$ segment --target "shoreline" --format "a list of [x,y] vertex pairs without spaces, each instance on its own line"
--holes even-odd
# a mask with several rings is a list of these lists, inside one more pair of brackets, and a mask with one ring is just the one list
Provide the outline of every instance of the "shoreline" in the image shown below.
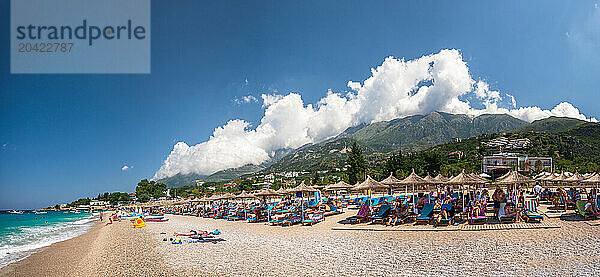
[[0,269],[0,276],[112,276],[134,274],[141,274],[145,276],[159,276],[173,275],[172,272],[167,271],[163,261],[156,252],[156,243],[145,229],[131,229],[128,219],[105,226],[105,221],[94,224],[89,231],[79,236],[52,244],[42,248],[24,259],[10,264]]
[[[1,268],[0,269],[0,276],[11,276],[14,274],[20,274],[24,268],[35,268],[37,264],[43,264],[46,259],[50,256],[54,256],[58,255],[62,256],[69,255],[69,250],[73,249],[77,251],[70,253],[77,254],[81,252],[76,250],[81,250],[84,252],[89,249],[81,249],[81,247],[71,247],[76,244],[77,244],[81,241],[93,240],[97,235],[102,225],[102,222],[94,222],[86,232],[80,235],[61,241],[55,242],[50,245],[35,249],[31,253],[24,257]],[[46,272],[40,272],[39,274],[49,274]],[[78,256],[74,254],[74,259]],[[65,271],[60,273],[66,273]]]

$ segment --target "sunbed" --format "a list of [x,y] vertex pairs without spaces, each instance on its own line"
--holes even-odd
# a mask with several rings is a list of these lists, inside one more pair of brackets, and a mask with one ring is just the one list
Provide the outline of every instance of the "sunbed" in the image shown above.
[[537,205],[536,201],[532,200],[525,200],[524,205],[523,216],[526,222],[541,222],[544,218],[538,213],[537,209]]
[[301,222],[301,218],[299,214],[295,213],[291,213],[287,218],[283,219],[281,223],[279,224],[282,226],[290,226],[297,223]]
[[366,203],[362,205],[359,211],[356,216],[348,217],[346,220],[350,223],[360,223],[368,219],[370,212],[370,208],[368,204],[369,203]]
[[301,222],[303,226],[304,225],[311,225],[311,226],[323,220],[324,216],[324,213],[322,212],[317,212],[309,214],[308,214],[306,219]]
[[416,218],[416,224],[420,224],[422,223],[427,224],[430,222],[432,213],[434,208],[434,204],[432,203],[426,203],[423,208],[420,215]]
[[329,216],[341,213],[341,212],[338,208],[337,206],[333,205],[330,206],[330,211],[325,212],[324,215],[325,217]]
[[447,212],[448,217],[446,219],[442,218],[440,220],[437,224],[438,225],[449,225],[452,219],[452,210],[453,206],[452,203],[442,204],[441,211],[442,211],[446,210]]
[[471,213],[469,216],[469,223],[472,224],[485,224],[487,220],[487,218],[485,214],[485,210],[483,209],[480,210],[482,211],[478,214],[474,214],[472,210],[471,209]]
[[600,215],[600,214],[596,214],[588,212],[585,211],[585,206],[587,202],[587,201],[578,200],[576,204],[577,208],[579,214],[583,216],[585,220],[591,219],[595,219],[599,217]]
[[390,212],[391,206],[387,204],[385,204],[380,207],[377,215],[375,216],[369,217],[373,224],[374,223],[380,222],[383,223],[384,219],[385,219],[389,216]]
[[507,203],[501,203],[500,206],[498,216],[498,218],[501,223],[503,222],[512,223],[516,221],[516,217],[514,216],[510,216],[506,215],[505,211],[505,207]]

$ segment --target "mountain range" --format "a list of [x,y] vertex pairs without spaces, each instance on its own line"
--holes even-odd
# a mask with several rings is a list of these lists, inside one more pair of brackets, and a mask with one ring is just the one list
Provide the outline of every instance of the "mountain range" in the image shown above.
[[[364,154],[371,158],[384,158],[397,151],[408,152],[414,152],[454,140],[524,128],[530,125],[526,122],[504,114],[482,115],[476,117],[438,112],[433,112],[427,115],[418,115],[370,124],[363,124],[349,128],[336,137],[319,143],[306,145],[296,149],[286,149],[280,150],[268,161],[260,165],[247,165],[239,168],[229,169],[217,172],[208,176],[195,174],[180,174],[167,178],[158,180],[172,186],[179,186],[187,184],[193,184],[194,180],[213,181],[220,181],[229,180],[252,172],[333,170],[343,167],[350,146],[356,141],[362,149]],[[548,126],[540,126],[532,129],[543,128]],[[530,129],[523,129],[523,131],[530,131]]]

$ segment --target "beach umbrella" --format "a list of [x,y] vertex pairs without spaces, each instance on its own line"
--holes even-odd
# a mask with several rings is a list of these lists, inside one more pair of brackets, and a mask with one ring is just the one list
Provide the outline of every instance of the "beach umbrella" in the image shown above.
[[[464,168],[459,175],[453,177],[447,182],[445,183],[452,185],[465,185],[467,186],[483,184],[487,183],[487,180],[485,180],[478,178],[474,177],[471,175],[465,172]],[[462,196],[463,204],[463,211],[467,208],[465,207],[464,192],[464,187],[462,188],[463,192],[463,198]]]
[[443,184],[443,182],[439,180],[436,179],[428,174],[422,179],[424,180],[429,184],[435,185],[442,184]]
[[253,198],[256,196],[247,193],[244,191],[243,191],[239,194],[234,196],[234,198],[239,199],[244,199]]
[[514,185],[519,184],[524,184],[534,182],[534,180],[528,177],[523,175],[516,171],[509,171],[509,172],[499,178],[495,183],[498,184],[510,184]]
[[317,190],[306,185],[304,181],[302,181],[301,184],[294,188],[289,191],[292,193],[300,192],[301,196],[301,212],[302,220],[304,220],[303,203],[303,196],[305,192],[317,192]]
[[370,201],[371,195],[371,191],[376,190],[385,190],[389,188],[389,186],[376,181],[368,175],[367,174],[366,180],[356,186],[355,186],[350,190],[359,191],[367,191],[369,197],[369,201]]
[[356,186],[351,189],[354,190],[369,190],[382,189],[386,189],[390,187],[375,180],[368,175],[367,174],[367,178],[363,182]]
[[337,191],[342,190],[350,190],[353,186],[347,183],[342,180],[343,181],[336,182],[338,183],[331,184],[325,187],[324,190],[329,191],[334,191],[336,195],[336,199],[337,197]]
[[271,189],[268,188],[260,191],[257,191],[259,192],[253,194],[254,197],[263,197],[278,196],[281,194]]
[[[266,204],[266,197],[278,196],[281,194],[269,188],[266,189],[265,189],[253,194],[256,197],[262,197]],[[269,221],[271,212],[269,209],[268,215]]]
[[569,177],[564,179],[563,181],[569,183],[573,183],[578,184],[585,179],[580,173],[576,171],[573,175]]
[[339,181],[339,182],[332,184],[329,185],[324,188],[326,190],[334,191],[339,190],[347,190],[352,188],[353,186],[343,181]]
[[461,173],[454,177],[450,179],[447,183],[453,185],[473,185],[484,184],[488,182],[488,181],[482,178],[478,178],[465,172],[464,168]]
[[441,173],[437,175],[434,179],[435,179],[442,182],[443,183],[445,183],[451,179],[444,176]]
[[557,176],[553,177],[551,181],[557,184],[557,185],[562,182],[566,180],[566,179],[570,177],[565,173],[567,172],[563,172]]
[[222,195],[219,198],[219,200],[226,200],[235,198],[235,195],[234,195],[230,193],[226,193]]
[[429,184],[423,178],[419,176],[415,173],[414,169],[412,169],[412,172],[405,179],[401,180],[400,184],[403,185],[407,186],[412,185],[413,189],[413,207],[416,213],[416,201],[414,197],[415,190],[415,186],[418,185],[422,185]]
[[308,187],[318,190],[320,190],[324,188],[324,186],[318,185],[313,185]]
[[256,196],[247,193],[244,191],[243,191],[239,194],[234,196],[234,198],[238,199],[242,199],[242,201],[244,205],[244,209],[245,217],[243,218],[247,219],[247,216],[245,204],[245,199],[253,198]]
[[383,179],[380,183],[386,185],[387,185],[391,188],[396,187],[394,186],[399,186],[401,180],[395,177],[394,177],[392,173],[390,173],[390,174],[387,178]]
[[586,179],[580,182],[584,184],[589,184],[596,185],[596,189],[598,189],[598,185],[600,184],[600,174],[598,173],[594,173]]
[[595,173],[588,177],[588,178],[581,181],[581,183],[588,184],[600,184],[600,175],[599,173]]

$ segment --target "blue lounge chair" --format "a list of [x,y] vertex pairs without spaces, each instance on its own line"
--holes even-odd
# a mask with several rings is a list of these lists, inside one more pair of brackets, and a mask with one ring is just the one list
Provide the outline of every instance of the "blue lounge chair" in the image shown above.
[[430,222],[432,213],[434,208],[434,204],[432,203],[429,203],[425,204],[422,210],[420,215],[416,218],[416,224],[420,224],[422,223],[427,224]]
[[388,217],[390,213],[391,207],[390,205],[385,204],[380,207],[380,208],[377,215],[375,216],[370,217],[370,220],[373,222],[371,223],[375,223],[379,221],[381,222]]

